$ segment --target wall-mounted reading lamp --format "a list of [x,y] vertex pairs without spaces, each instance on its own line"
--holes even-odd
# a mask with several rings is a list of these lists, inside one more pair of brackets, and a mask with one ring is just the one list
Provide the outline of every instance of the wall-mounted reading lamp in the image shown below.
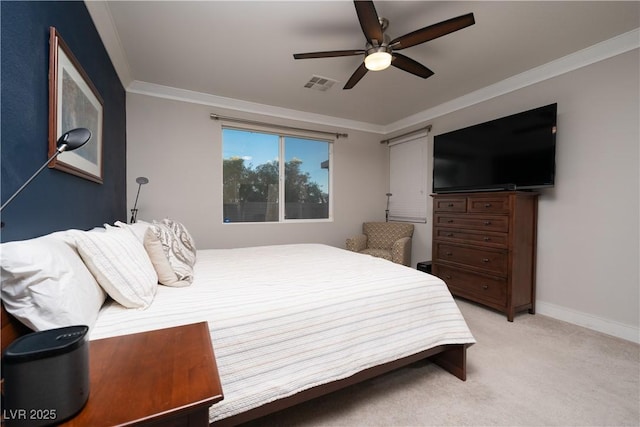
[[57,150],[9,199],[0,207],[0,212],[37,176],[52,160],[64,151],[72,151],[82,146],[88,142],[91,137],[91,132],[85,128],[77,128],[64,133],[57,141]]
[[139,185],[133,209],[131,209],[132,216],[131,217],[130,223],[135,223],[137,220],[137,211],[138,213],[137,205],[138,199],[140,192],[141,186],[148,183],[149,179],[145,177],[137,177],[135,182],[139,184]]

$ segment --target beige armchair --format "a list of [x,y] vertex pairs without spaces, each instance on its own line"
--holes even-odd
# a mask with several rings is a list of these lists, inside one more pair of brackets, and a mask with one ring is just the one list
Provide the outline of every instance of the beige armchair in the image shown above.
[[363,234],[346,239],[346,249],[353,251],[383,258],[402,265],[410,266],[411,262],[411,248],[414,225],[408,223],[386,222],[367,222],[363,224]]

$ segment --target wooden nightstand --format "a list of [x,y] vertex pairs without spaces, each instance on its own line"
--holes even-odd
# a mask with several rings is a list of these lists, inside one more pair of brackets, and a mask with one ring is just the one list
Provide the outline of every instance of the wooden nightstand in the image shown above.
[[183,326],[90,341],[90,395],[87,403],[79,414],[66,422],[63,426],[103,426],[126,425],[181,426],[208,426],[208,410],[211,405],[223,399],[223,395],[207,323],[203,322]]

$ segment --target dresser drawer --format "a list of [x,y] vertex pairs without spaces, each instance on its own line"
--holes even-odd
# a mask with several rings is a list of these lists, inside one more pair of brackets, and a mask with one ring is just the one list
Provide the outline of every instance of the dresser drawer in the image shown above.
[[505,275],[508,270],[508,256],[506,251],[497,249],[458,245],[440,242],[437,242],[434,249],[434,260],[454,263],[476,268],[499,275]]
[[508,232],[509,224],[508,216],[492,215],[466,215],[462,214],[458,215],[454,214],[436,213],[434,216],[434,226],[462,228],[491,231],[504,232]]
[[508,248],[508,234],[500,232],[482,231],[471,230],[442,227],[434,227],[434,233],[433,238],[437,240],[444,240],[456,243],[461,243],[476,244],[499,248]]
[[489,213],[506,214],[510,212],[510,198],[507,196],[493,195],[495,196],[469,197],[467,203],[469,213]]
[[434,200],[434,211],[439,212],[458,212],[463,213],[467,211],[467,200],[465,197],[451,198],[439,198],[439,197]]
[[439,277],[446,282],[452,294],[485,301],[489,301],[502,306],[506,305],[507,291],[507,281],[503,278],[485,276],[466,271],[439,265],[437,265],[434,272]]

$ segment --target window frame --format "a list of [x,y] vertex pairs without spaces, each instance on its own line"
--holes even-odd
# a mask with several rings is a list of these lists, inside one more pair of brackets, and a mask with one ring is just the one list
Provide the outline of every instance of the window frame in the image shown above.
[[[334,202],[333,190],[334,186],[333,169],[333,156],[335,139],[330,138],[318,137],[309,133],[301,132],[281,131],[276,128],[273,129],[255,126],[241,126],[223,123],[221,127],[221,166],[224,164],[224,138],[223,134],[225,129],[229,129],[246,132],[268,134],[278,136],[278,167],[279,171],[278,180],[278,221],[250,221],[224,222],[224,167],[221,167],[221,174],[220,184],[222,188],[221,194],[222,200],[222,224],[227,225],[250,224],[276,224],[299,223],[316,223],[333,222],[333,208]],[[286,211],[285,188],[285,161],[286,156],[285,143],[287,137],[291,138],[306,139],[315,141],[326,142],[328,145],[329,168],[328,169],[328,200],[329,206],[327,218],[305,218],[287,219],[285,216]]]

